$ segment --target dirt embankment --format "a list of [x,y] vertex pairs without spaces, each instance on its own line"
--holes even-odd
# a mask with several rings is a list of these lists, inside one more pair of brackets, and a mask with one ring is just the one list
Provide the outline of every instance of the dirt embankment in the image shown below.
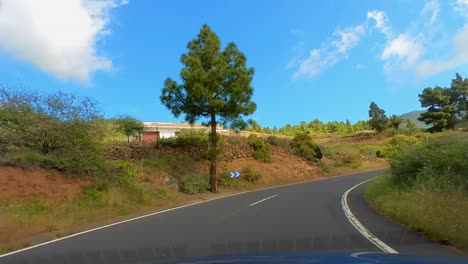
[[244,168],[250,167],[262,176],[260,183],[270,184],[275,183],[282,183],[307,180],[318,178],[321,176],[321,170],[317,165],[306,160],[298,156],[290,154],[288,151],[280,147],[272,146],[272,163],[266,163],[255,160],[252,158],[242,158],[236,159],[231,162],[222,164],[222,166],[225,170],[234,171],[238,171]]
[[90,183],[90,179],[76,179],[58,174],[51,173],[42,169],[36,169],[26,170],[14,167],[0,167],[0,199],[11,201],[24,201],[34,199],[38,199],[45,202],[51,203],[63,201],[72,199],[81,192],[82,187]]

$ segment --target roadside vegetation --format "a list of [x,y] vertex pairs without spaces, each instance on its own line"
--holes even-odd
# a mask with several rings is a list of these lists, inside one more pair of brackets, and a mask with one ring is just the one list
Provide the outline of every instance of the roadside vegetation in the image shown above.
[[386,175],[371,182],[366,192],[366,198],[370,205],[383,213],[415,230],[423,232],[429,237],[444,244],[452,244],[464,250],[468,250],[468,198],[468,136],[466,132],[456,132],[450,131],[431,135],[393,151],[390,159],[391,175]]
[[[441,87],[425,88],[419,96],[422,107],[428,107],[427,111],[421,114],[420,120],[431,126],[426,131],[434,133],[414,133],[411,137],[399,135],[373,146],[364,146],[362,150],[380,156],[389,158],[391,173],[375,180],[370,183],[366,192],[366,198],[370,205],[386,215],[406,225],[412,229],[423,232],[429,237],[444,244],[452,244],[464,250],[468,250],[468,198],[468,136],[467,132],[468,80],[457,74],[450,87],[446,88]],[[379,111],[381,119],[385,119],[382,111],[373,109],[375,113]]]

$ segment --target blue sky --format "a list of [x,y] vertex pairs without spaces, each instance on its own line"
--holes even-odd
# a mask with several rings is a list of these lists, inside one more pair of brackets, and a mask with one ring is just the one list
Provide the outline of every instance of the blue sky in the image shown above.
[[352,122],[367,118],[368,105],[373,100],[389,114],[399,114],[420,109],[417,95],[423,88],[436,85],[448,86],[456,71],[466,78],[468,74],[468,0],[438,1],[367,0],[357,1],[258,0],[254,1],[187,1],[43,0],[0,0],[0,84],[12,87],[24,87],[45,92],[62,91],[91,97],[96,100],[107,117],[129,114],[143,121],[177,121],[158,99],[166,77],[178,78],[181,67],[180,55],[185,52],[187,42],[194,38],[203,24],[208,24],[219,36],[223,44],[233,41],[248,58],[248,65],[255,68],[253,84],[257,111],[251,116],[262,125],[279,126],[317,119],[325,121],[348,119]]

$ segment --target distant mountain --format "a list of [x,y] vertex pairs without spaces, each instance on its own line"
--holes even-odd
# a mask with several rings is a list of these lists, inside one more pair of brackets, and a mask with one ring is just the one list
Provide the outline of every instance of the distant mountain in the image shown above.
[[409,119],[413,121],[419,128],[427,128],[428,126],[423,121],[419,121],[417,118],[419,117],[421,113],[426,112],[424,111],[413,111],[411,112],[405,113],[400,116],[401,118],[405,119]]

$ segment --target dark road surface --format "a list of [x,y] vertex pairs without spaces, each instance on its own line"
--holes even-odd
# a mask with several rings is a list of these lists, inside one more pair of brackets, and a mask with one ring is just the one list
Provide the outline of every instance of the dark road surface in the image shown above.
[[[382,171],[369,172],[317,181],[250,192],[190,206],[143,218],[87,233],[6,256],[0,258],[0,263],[142,263],[156,263],[163,260],[189,258],[195,256],[275,252],[382,252],[352,226],[345,215],[341,203],[342,194],[355,185],[382,173]],[[368,229],[381,240],[400,253],[445,256],[457,254],[454,250],[425,239],[420,235],[410,231],[382,217],[367,207],[362,197],[364,184],[349,192],[348,199],[349,206],[356,218]]]

